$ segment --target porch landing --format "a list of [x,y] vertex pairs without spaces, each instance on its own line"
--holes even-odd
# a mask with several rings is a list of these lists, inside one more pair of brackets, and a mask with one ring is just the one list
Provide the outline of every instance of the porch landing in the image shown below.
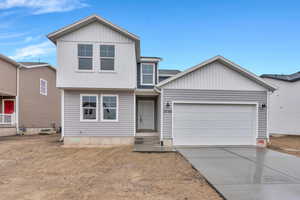
[[176,150],[172,147],[166,146],[161,146],[160,139],[158,133],[151,133],[153,134],[147,133],[137,133],[136,137],[135,135],[134,147],[133,151],[136,152],[149,152],[147,153],[154,152],[173,152]]

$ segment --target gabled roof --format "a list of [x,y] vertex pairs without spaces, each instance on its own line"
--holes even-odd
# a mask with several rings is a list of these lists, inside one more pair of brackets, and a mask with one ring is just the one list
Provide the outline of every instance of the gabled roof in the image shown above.
[[177,74],[181,72],[180,70],[165,69],[159,69],[159,76],[172,76]]
[[285,75],[273,74],[264,74],[260,76],[263,78],[268,78],[284,81],[290,82],[294,82],[300,80],[300,71],[289,75]]
[[139,57],[140,53],[140,40],[138,36],[132,33],[131,33],[124,29],[99,16],[95,14],[90,16],[89,16],[78,21],[74,23],[57,30],[47,35],[47,36],[52,42],[56,44],[57,39],[65,35],[75,31],[81,28],[94,22],[98,22],[106,26],[135,41],[137,54],[137,57]]
[[2,59],[11,64],[17,67],[24,68],[29,68],[27,69],[31,68],[44,67],[48,67],[53,70],[56,71],[56,68],[47,63],[43,62],[17,62],[14,60],[2,54],[0,54],[0,59]]
[[17,67],[20,67],[21,65],[21,64],[6,56],[2,54],[0,54],[0,59],[4,60],[9,63]]
[[260,85],[272,91],[276,90],[276,87],[268,83],[264,80],[258,76],[253,73],[252,73],[236,64],[227,59],[223,57],[218,55],[201,63],[182,72],[157,84],[158,85],[155,86],[160,87],[177,79],[195,71],[207,65],[217,61],[223,64],[233,70],[245,76],[251,80],[254,81]]

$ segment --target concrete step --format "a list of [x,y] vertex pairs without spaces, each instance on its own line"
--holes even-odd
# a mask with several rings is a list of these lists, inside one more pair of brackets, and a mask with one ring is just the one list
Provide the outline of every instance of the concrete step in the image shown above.
[[137,132],[136,135],[137,137],[141,136],[139,137],[150,136],[154,136],[159,137],[159,133],[157,132]]
[[136,135],[135,140],[135,144],[153,145],[158,145],[160,144],[160,140],[159,137],[155,136],[145,136],[143,137],[139,136],[137,137]]

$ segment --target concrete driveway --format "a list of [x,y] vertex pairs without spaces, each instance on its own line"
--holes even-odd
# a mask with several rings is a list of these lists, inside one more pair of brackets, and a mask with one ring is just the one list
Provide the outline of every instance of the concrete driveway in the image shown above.
[[225,199],[230,200],[281,200],[285,199],[290,200],[300,200],[300,158],[290,155],[263,148],[249,147],[177,147],[176,149],[206,178]]

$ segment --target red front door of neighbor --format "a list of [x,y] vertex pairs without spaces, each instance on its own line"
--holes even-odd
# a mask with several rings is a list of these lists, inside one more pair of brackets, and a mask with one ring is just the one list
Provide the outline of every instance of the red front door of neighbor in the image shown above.
[[14,113],[14,101],[12,100],[4,100],[4,114],[10,114]]

